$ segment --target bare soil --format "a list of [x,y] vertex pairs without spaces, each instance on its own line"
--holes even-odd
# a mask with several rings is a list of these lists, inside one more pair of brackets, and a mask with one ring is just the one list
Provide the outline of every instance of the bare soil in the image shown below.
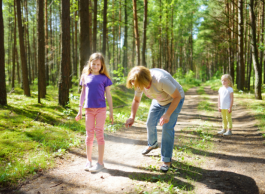
[[[145,193],[142,191],[152,191],[157,183],[149,179],[154,175],[168,176],[166,174],[148,170],[146,167],[160,163],[159,160],[160,149],[156,149],[146,156],[142,156],[141,152],[147,144],[147,136],[144,122],[138,122],[128,129],[122,129],[115,133],[105,133],[106,146],[104,158],[106,168],[102,171],[98,173],[85,172],[83,169],[86,162],[86,158],[84,146],[77,148],[71,149],[67,155],[62,158],[57,160],[57,167],[45,172],[39,172],[35,177],[24,182],[17,188],[12,190],[8,189],[0,191],[0,193],[43,194],[59,193],[68,194],[84,194],[105,193],[110,194],[133,193]],[[186,179],[181,169],[177,170],[174,180],[180,184],[184,185],[193,193],[200,193],[205,194],[220,193],[231,194],[236,193],[245,194],[265,194],[265,140],[261,135],[257,128],[255,119],[248,110],[238,105],[235,98],[235,105],[233,111],[233,135],[228,137],[216,135],[211,139],[214,145],[214,149],[202,152],[198,152],[196,149],[192,150],[193,154],[204,159],[200,166],[193,166],[199,169],[202,175],[198,180],[191,181]],[[201,122],[208,121],[212,123],[217,133],[221,128],[221,120],[220,113],[217,111],[210,115],[209,112],[198,111],[197,107],[201,98],[196,92],[196,88],[192,88],[187,92],[183,108],[180,115],[175,129],[177,137],[189,135],[187,131],[183,132],[181,129],[188,128],[192,129]],[[211,102],[217,103],[217,93],[206,87],[205,90]],[[93,163],[95,164],[97,160],[97,144],[95,140],[93,150]],[[161,138],[161,127],[158,127],[159,141]],[[177,146],[178,141],[174,142]]]

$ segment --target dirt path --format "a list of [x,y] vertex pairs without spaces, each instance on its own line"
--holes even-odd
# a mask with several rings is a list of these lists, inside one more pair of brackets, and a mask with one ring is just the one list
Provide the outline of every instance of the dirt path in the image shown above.
[[[151,181],[153,176],[156,175],[167,178],[167,175],[159,172],[150,170],[153,166],[159,164],[159,159],[160,149],[154,150],[147,156],[141,155],[141,151],[146,145],[146,131],[144,123],[138,123],[128,129],[124,129],[116,133],[106,135],[105,164],[106,169],[98,173],[91,173],[83,170],[86,159],[85,151],[84,147],[72,149],[66,157],[57,161],[58,165],[55,169],[43,173],[39,173],[35,179],[28,181],[17,190],[2,192],[5,193],[46,194],[57,193],[69,194],[82,193],[86,194],[103,193],[111,194],[130,193],[145,193],[142,191],[152,191],[157,185],[156,181]],[[236,105],[233,114],[233,136],[229,137],[225,137],[216,135],[211,139],[214,143],[214,151],[206,151],[199,154],[194,148],[193,153],[204,159],[199,167],[193,166],[199,169],[203,177],[196,181],[188,180],[181,169],[177,171],[172,180],[185,187],[193,193],[247,193],[252,194],[261,193],[265,193],[265,150],[264,141],[258,131],[253,117],[242,107]],[[186,93],[186,97],[184,105],[176,127],[176,136],[188,136],[187,130],[184,134],[180,129],[195,127],[198,123],[206,121],[210,122],[217,131],[221,129],[221,119],[218,111],[209,116],[207,112],[198,112],[197,107],[200,100],[200,96],[196,94],[196,88],[192,88]],[[212,102],[217,102],[217,95],[208,88],[204,88]],[[96,163],[97,151],[97,145],[95,141],[93,151],[94,155],[93,162]],[[159,144],[161,137],[161,128],[158,126]],[[180,192],[185,193],[182,189]],[[178,144],[178,140],[174,143]]]

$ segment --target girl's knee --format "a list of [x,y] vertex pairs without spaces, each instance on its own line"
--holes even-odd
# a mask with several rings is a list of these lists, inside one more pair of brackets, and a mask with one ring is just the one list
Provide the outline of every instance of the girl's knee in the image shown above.
[[94,135],[90,135],[86,136],[86,142],[85,140],[86,145],[91,146],[93,145]]

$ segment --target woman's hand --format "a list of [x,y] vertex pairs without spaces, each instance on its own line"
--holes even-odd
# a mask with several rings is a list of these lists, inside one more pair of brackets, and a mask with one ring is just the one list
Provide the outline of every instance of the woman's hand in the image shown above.
[[130,118],[126,120],[125,127],[127,128],[132,126],[134,122],[134,119],[132,118]]
[[162,127],[164,123],[165,124],[169,122],[170,117],[165,114],[160,118],[160,121],[159,123]]
[[232,108],[229,108],[228,111],[230,114],[232,112]]

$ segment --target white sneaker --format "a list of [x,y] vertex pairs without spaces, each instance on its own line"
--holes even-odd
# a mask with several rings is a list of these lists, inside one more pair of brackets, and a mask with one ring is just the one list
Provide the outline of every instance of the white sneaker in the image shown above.
[[90,172],[98,172],[102,170],[103,168],[104,170],[104,164],[102,165],[98,163],[96,165],[90,168],[89,169]]
[[227,131],[224,129],[222,129],[222,130],[217,133],[219,134],[223,134]]
[[84,170],[88,171],[90,170],[88,169],[92,167],[92,163],[88,161],[85,166]]
[[232,133],[231,130],[228,130],[227,132],[222,135],[228,136],[233,134]]

